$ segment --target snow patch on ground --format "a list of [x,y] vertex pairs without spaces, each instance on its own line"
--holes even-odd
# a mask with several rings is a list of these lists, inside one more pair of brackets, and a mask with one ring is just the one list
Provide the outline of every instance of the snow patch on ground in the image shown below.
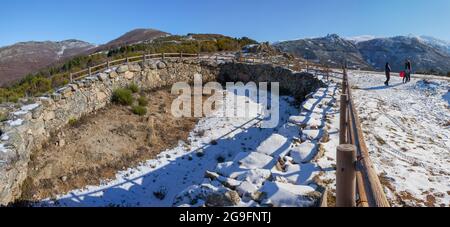
[[354,87],[353,94],[359,114],[369,151],[391,203],[395,206],[450,206],[450,116],[448,94],[450,84],[447,80],[412,78],[410,83],[402,84],[401,79],[395,76],[391,77],[391,86],[387,87],[382,85],[385,79],[383,74],[356,71],[349,74],[350,81]]

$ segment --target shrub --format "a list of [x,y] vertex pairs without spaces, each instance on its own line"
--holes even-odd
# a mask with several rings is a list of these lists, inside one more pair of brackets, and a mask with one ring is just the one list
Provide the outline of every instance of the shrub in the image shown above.
[[129,85],[128,88],[132,93],[136,93],[139,92],[139,87],[135,84],[133,83]]
[[68,124],[73,127],[74,126],[76,126],[78,122],[79,121],[75,118],[73,117],[72,116],[69,120]]
[[147,100],[145,97],[142,96],[138,98],[138,102],[139,106],[143,106],[144,107],[148,105],[148,101]]
[[128,89],[120,88],[113,91],[112,102],[122,105],[132,105],[133,101],[132,91]]
[[147,108],[142,106],[136,105],[132,107],[132,112],[137,115],[142,116],[146,114],[147,112]]
[[8,114],[2,113],[0,111],[0,122],[2,122],[6,121],[8,116],[6,115]]

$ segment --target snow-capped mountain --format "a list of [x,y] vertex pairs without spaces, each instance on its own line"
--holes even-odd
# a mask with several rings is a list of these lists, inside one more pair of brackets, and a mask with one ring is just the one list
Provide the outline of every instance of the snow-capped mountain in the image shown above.
[[376,36],[368,35],[360,35],[362,36],[357,36],[346,38],[347,40],[351,41],[356,44],[362,42],[371,40],[377,38]]
[[441,50],[445,51],[450,54],[450,41],[447,41],[439,39],[429,36],[420,36],[418,37],[421,41],[425,42],[430,45],[436,48],[443,49]]
[[447,52],[428,43],[416,37],[410,36],[396,36],[398,37],[372,39],[368,41],[358,43],[357,45],[360,52],[363,56],[365,61],[372,65],[374,69],[383,70],[386,62],[390,63],[393,70],[400,71],[404,69],[404,63],[407,58],[412,62],[414,71],[427,72],[438,72],[445,74],[450,71],[450,54]]
[[45,41],[43,42],[23,42],[1,48],[0,49],[0,79],[1,77],[0,86],[4,85],[22,78],[26,76],[26,74],[31,73],[60,61],[64,60],[85,52],[95,47],[93,44],[77,40],[72,39],[58,42]]
[[333,66],[340,67],[345,59],[350,67],[370,69],[372,67],[364,61],[362,56],[357,48],[356,44],[348,40],[342,38],[335,34],[331,34],[321,38],[302,39],[282,42],[273,45],[281,51],[290,53],[306,59],[310,61]]
[[309,60],[327,64],[333,66],[341,66],[343,59],[347,59],[348,66],[352,68],[371,69],[383,70],[386,62],[390,62],[392,68],[396,71],[400,71],[404,69],[404,63],[406,59],[411,59],[413,66],[413,70],[417,72],[432,72],[446,74],[450,71],[450,46],[448,42],[426,36],[400,36],[385,38],[377,38],[373,36],[361,36],[349,38],[343,38],[333,34],[322,38],[308,39],[301,39],[293,41],[281,42],[273,45],[281,50]]

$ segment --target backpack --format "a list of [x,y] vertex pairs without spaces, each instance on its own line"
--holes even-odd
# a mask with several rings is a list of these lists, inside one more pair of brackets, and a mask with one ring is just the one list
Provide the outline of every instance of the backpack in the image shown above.
[[401,78],[405,77],[405,71],[401,71],[400,74],[400,76]]

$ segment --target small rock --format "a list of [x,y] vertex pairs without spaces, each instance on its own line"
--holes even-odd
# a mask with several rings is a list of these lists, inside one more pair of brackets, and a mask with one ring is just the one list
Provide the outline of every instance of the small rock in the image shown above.
[[158,190],[153,192],[154,196],[160,200],[163,200],[166,196],[167,192],[167,188],[163,186],[160,186],[160,188]]
[[229,191],[225,193],[225,195],[233,205],[237,205],[239,204],[241,199],[240,198],[239,194],[235,191]]

